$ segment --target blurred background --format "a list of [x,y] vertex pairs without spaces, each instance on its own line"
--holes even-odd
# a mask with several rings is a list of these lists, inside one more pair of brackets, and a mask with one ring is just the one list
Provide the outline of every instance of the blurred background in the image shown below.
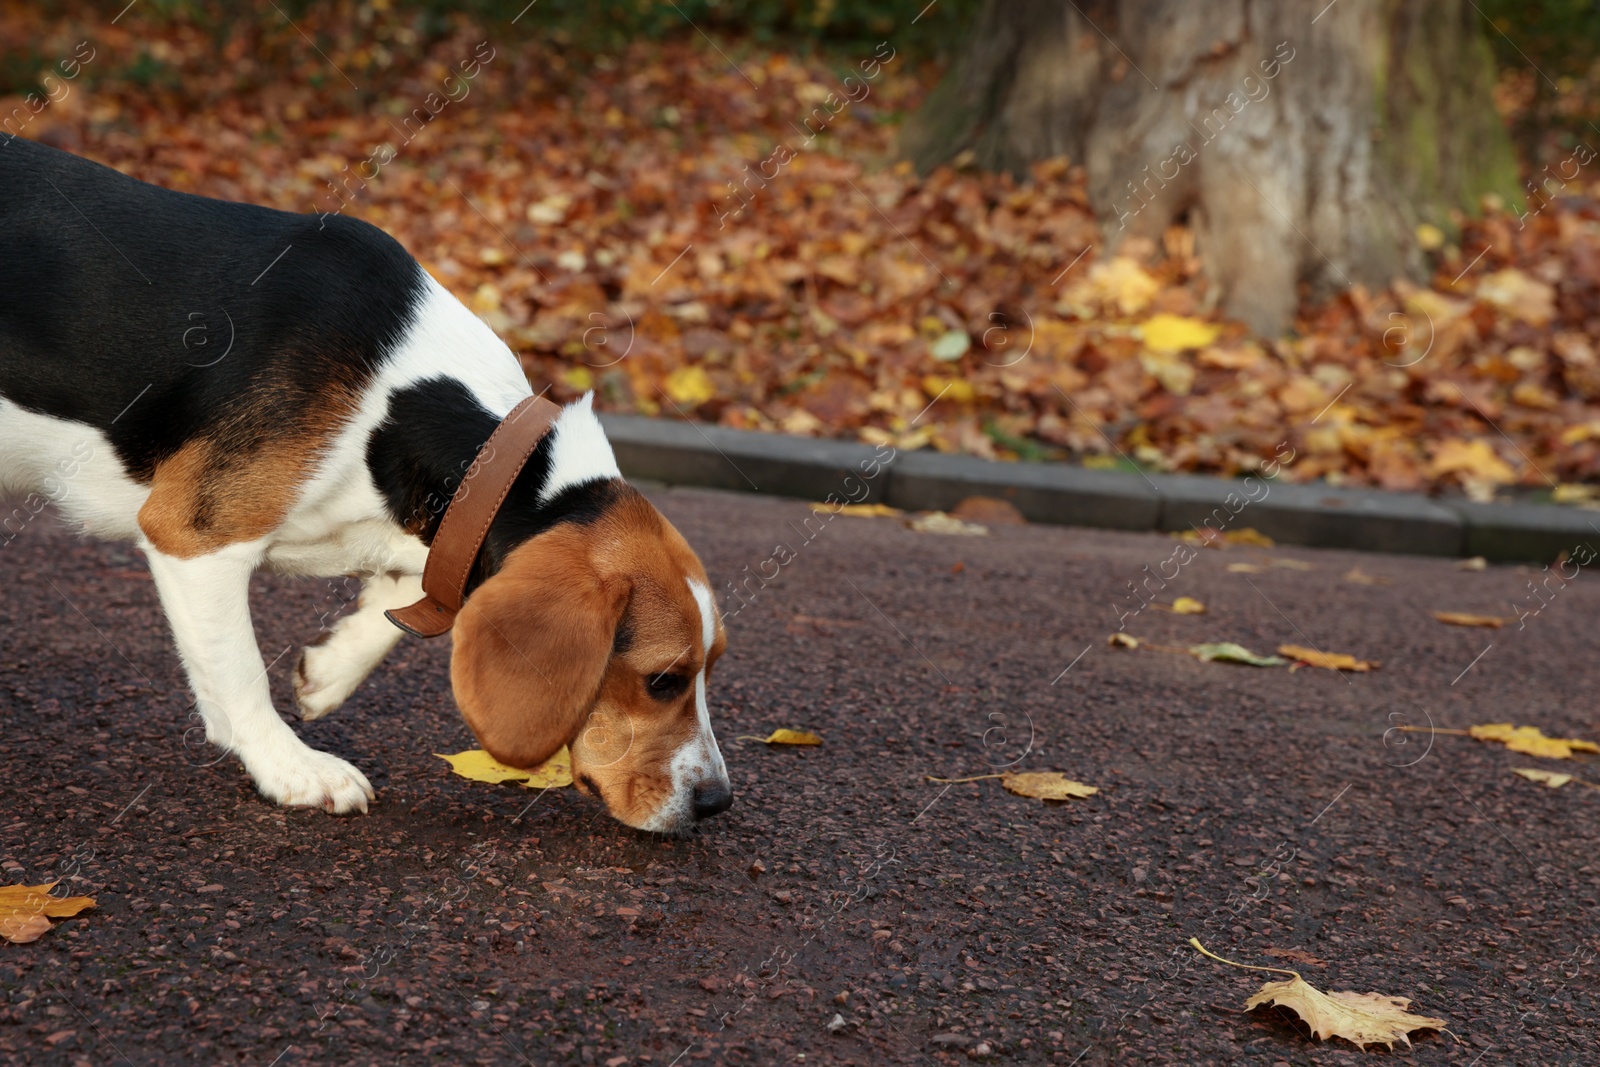
[[1259,468],[1288,440],[1298,457],[1282,476],[1340,484],[1592,503],[1600,462],[1599,5],[1587,0],[1103,0],[854,0],[335,2],[0,3],[0,130],[65,148],[170,188],[301,212],[342,212],[385,228],[508,341],[533,379],[564,400],[594,388],[604,409],[1015,460],[1235,475]]

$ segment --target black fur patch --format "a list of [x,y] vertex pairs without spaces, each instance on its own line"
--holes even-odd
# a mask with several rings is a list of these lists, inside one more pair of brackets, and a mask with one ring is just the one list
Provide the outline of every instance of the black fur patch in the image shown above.
[[[459,381],[443,376],[414,383],[392,393],[385,418],[368,439],[367,462],[375,484],[385,497],[391,516],[430,546],[451,496],[478,452],[499,423]],[[563,521],[592,524],[625,493],[635,492],[618,479],[599,479],[567,488],[547,503],[538,503],[539,492],[550,472],[552,434],[537,448],[519,474],[493,522],[467,588],[468,592],[501,568],[507,555],[520,544]]]
[[31,411],[86,423],[106,434],[130,476],[148,481],[156,465],[192,439],[211,438],[242,459],[273,438],[315,432],[335,393],[358,394],[408,327],[424,292],[425,274],[399,243],[369,224],[339,216],[301,215],[178,193],[138,181],[98,164],[18,137],[0,141],[0,395]]

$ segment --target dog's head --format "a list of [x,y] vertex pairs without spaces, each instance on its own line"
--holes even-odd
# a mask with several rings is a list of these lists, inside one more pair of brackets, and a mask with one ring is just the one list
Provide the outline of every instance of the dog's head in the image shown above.
[[525,768],[536,766],[570,744],[574,779],[581,790],[601,797],[613,816],[633,828],[676,833],[731,806],[732,792],[707,709],[707,677],[727,642],[703,566],[676,529],[639,494],[625,488],[593,522],[564,522],[512,550],[501,569],[471,594],[455,622],[452,679],[458,706],[485,750],[502,763]]

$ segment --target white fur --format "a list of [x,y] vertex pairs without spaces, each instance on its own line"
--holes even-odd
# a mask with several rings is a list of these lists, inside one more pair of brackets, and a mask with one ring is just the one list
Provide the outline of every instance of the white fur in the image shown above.
[[540,492],[540,503],[548,502],[565,489],[599,479],[613,479],[621,477],[613,452],[597,417],[592,413],[592,391],[566,408],[556,423],[549,442],[551,461],[549,474]]
[[[697,732],[675,752],[669,764],[669,773],[674,791],[643,828],[655,831],[677,831],[693,823],[693,790],[697,784],[711,780],[730,788],[727,772],[711,723],[706,696],[706,672],[704,660],[695,680],[695,695],[697,718]],[[715,640],[716,608],[711,592],[705,585],[689,577],[686,582],[696,602],[701,618],[703,656],[708,655]]]
[[[323,451],[281,526],[263,539],[188,560],[163,555],[143,537],[136,517],[150,490],[127,476],[105,436],[84,424],[32,413],[0,398],[0,495],[25,495],[20,511],[13,502],[0,509],[0,541],[17,534],[48,497],[68,520],[98,537],[137,541],[145,552],[211,742],[237,754],[264,794],[281,804],[365,811],[373,792],[364,775],[346,761],[310,748],[275,713],[247,605],[249,576],[258,566],[309,576],[361,575],[369,580],[358,611],[337,623],[327,643],[306,649],[296,696],[308,719],[328,713],[345,699],[402,636],[381,611],[416,599],[427,547],[393,521],[365,465],[367,444],[396,390],[425,379],[448,376],[461,382],[498,419],[532,392],[517,358],[491,330],[430,276],[409,327],[358,405],[356,413]],[[552,486],[564,487],[595,478],[620,476],[587,395],[558,417],[553,440]]]
[[336,620],[322,642],[304,648],[295,675],[295,696],[303,718],[309,721],[324,716],[341,705],[399,641],[403,633],[385,617],[384,611],[413,604],[423,595],[418,575],[393,573],[373,576],[365,581],[357,610]]

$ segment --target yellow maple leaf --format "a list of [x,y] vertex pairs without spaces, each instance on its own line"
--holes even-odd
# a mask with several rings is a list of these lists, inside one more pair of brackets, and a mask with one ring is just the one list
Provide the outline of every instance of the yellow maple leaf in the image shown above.
[[573,785],[573,779],[570,749],[564,745],[558,752],[543,764],[529,771],[523,785],[531,789],[562,788]]
[[1013,794],[1047,800],[1065,800],[1075,798],[1085,798],[1096,794],[1099,790],[1095,787],[1069,779],[1059,772],[1021,772],[1002,775],[1002,786]]
[[668,375],[663,385],[663,390],[677,404],[692,408],[700,405],[714,398],[716,394],[715,388],[706,372],[700,367],[691,365],[677,368]]
[[454,773],[470,780],[494,784],[511,781],[523,782],[533,788],[560,787],[572,784],[570,751],[565,746],[545,763],[534,769],[515,768],[499,762],[483,750],[470,750],[452,755],[434,754],[450,763]]
[[766,737],[747,735],[736,738],[736,740],[752,740],[770,744],[809,746],[822,745],[822,739],[816,734],[804,731],[781,728],[775,730]]
[[1222,331],[1219,325],[1188,317],[1167,313],[1158,313],[1146,321],[1140,329],[1145,347],[1154,351],[1166,353],[1175,353],[1204,347],[1213,343]]
[[1286,969],[1240,964],[1213,954],[1194,937],[1188,943],[1207,957],[1234,967],[1290,975],[1288,980],[1267,982],[1243,1005],[1246,1011],[1265,1005],[1281,1006],[1295,1012],[1307,1025],[1318,1041],[1340,1036],[1364,1049],[1367,1044],[1382,1044],[1392,1049],[1395,1039],[1410,1045],[1409,1031],[1423,1029],[1445,1029],[1446,1020],[1409,1013],[1410,999],[1372,992],[1360,993],[1344,991],[1324,993],[1305,981],[1298,972]]
[[1468,735],[1476,739],[1503,743],[1509,750],[1551,759],[1570,759],[1574,751],[1600,752],[1600,747],[1591,742],[1574,739],[1551,738],[1544,735],[1539,728],[1532,726],[1513,727],[1511,723],[1494,723],[1469,726]]
[[1207,609],[1204,603],[1194,598],[1185,596],[1176,598],[1171,606],[1171,610],[1173,614],[1187,615],[1204,614]]
[[1364,672],[1377,668],[1379,663],[1372,661],[1363,661],[1344,653],[1326,653],[1301,646],[1285,644],[1277,648],[1278,654],[1318,668]]

